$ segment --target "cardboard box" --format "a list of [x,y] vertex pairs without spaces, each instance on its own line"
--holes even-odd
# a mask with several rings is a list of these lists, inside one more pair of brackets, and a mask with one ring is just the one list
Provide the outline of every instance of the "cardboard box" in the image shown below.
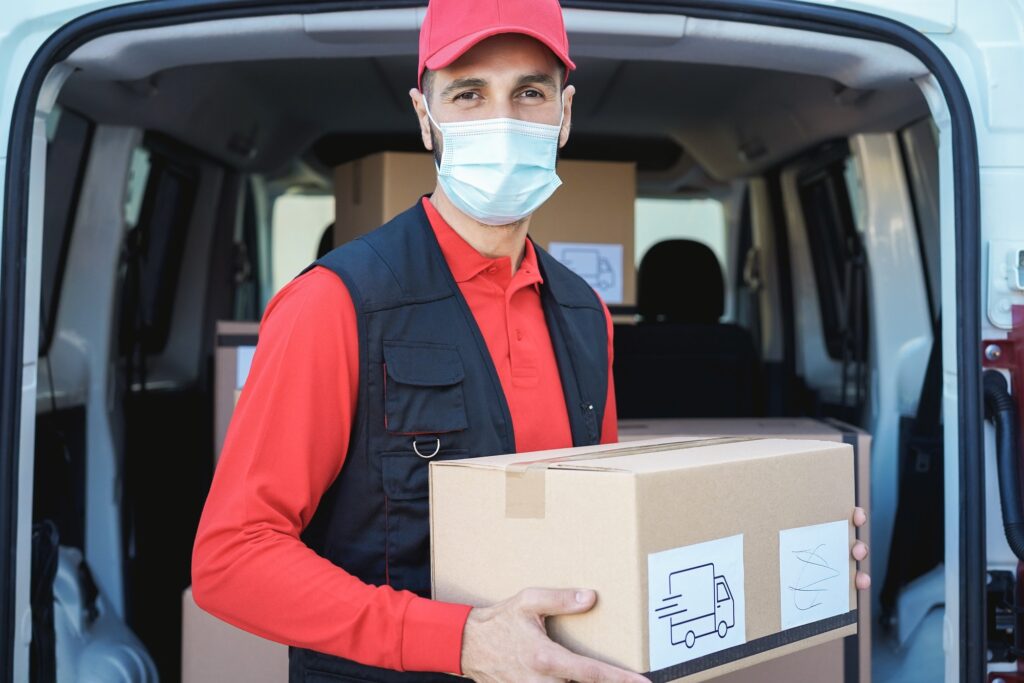
[[[557,170],[563,184],[531,218],[530,235],[540,245],[588,279],[610,304],[635,305],[634,235],[636,174],[635,164],[622,162],[559,160]],[[335,170],[335,197],[336,203],[335,244],[339,245],[375,229],[412,205],[423,195],[432,193],[436,184],[436,172],[432,155],[427,153],[381,152],[338,166]]]
[[855,633],[857,613],[850,551],[853,541],[854,469],[851,445],[836,442],[729,437],[710,439],[670,439],[429,463],[433,591],[436,599],[478,605],[494,603],[530,586],[595,588],[599,596],[596,608],[585,614],[548,619],[550,636],[574,651],[650,675],[654,681],[700,681]]
[[182,683],[225,683],[231,681],[244,681],[248,683],[285,683],[288,679],[288,649],[285,645],[261,638],[218,619],[198,607],[193,599],[191,586],[183,592]]
[[[281,683],[288,680],[288,646],[260,637],[227,623],[204,611],[195,604],[190,586],[183,592],[182,683],[222,683],[226,681],[246,681],[252,683]],[[257,341],[259,324],[255,322],[233,321],[218,321],[216,327],[214,385],[214,465],[218,461],[230,421],[249,370]]]
[[[790,439],[808,439],[841,441],[853,447],[856,472],[855,487],[857,504],[866,510],[871,510],[871,434],[835,419],[819,420],[808,418],[749,418],[683,419],[631,419],[619,421],[619,439],[624,442],[660,437],[767,436]],[[757,683],[761,681],[786,681],[790,683],[870,683],[872,666],[871,647],[872,611],[870,598],[858,596],[858,634],[842,642],[834,641],[815,648],[818,652],[801,652],[721,678],[717,683]],[[867,524],[857,530],[857,537],[871,547],[871,517],[869,513]]]
[[253,322],[231,321],[218,321],[216,325],[214,384],[214,463],[218,462],[227,431],[239,394],[247,376],[257,341],[259,323]]

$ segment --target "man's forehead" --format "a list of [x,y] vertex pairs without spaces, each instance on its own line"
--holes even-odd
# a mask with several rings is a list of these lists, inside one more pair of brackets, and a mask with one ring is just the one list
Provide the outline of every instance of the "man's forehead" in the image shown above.
[[522,34],[499,34],[482,40],[452,63],[437,72],[445,83],[458,79],[475,78],[486,81],[515,79],[519,80],[554,80],[559,71],[559,60],[550,49],[538,40]]

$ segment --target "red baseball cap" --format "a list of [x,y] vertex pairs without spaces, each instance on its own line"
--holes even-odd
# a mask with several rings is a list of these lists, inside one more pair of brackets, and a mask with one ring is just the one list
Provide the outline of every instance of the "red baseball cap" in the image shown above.
[[417,85],[422,89],[422,76],[425,68],[436,70],[446,67],[479,42],[491,36],[506,33],[519,33],[538,40],[548,47],[566,65],[566,74],[576,66],[568,56],[568,41],[559,0],[430,0],[420,32],[418,76]]

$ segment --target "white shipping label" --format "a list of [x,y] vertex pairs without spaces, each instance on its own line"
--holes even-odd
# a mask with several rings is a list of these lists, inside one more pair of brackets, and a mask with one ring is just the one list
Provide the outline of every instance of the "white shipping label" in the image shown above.
[[745,619],[743,538],[741,534],[729,537],[654,553],[648,555],[649,637],[649,669],[653,671],[745,643]]
[[833,522],[779,531],[781,616],[781,626],[783,630],[845,613],[850,610],[850,556],[849,521],[842,520]]
[[557,260],[578,274],[596,290],[606,304],[621,304],[623,300],[623,286],[624,252],[622,244],[550,242],[548,252]]

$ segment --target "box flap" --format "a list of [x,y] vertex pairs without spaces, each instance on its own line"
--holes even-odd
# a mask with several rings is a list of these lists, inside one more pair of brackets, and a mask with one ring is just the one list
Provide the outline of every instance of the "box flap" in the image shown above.
[[685,437],[665,438],[605,445],[432,462],[430,468],[465,467],[504,470],[506,482],[506,516],[513,518],[544,518],[546,474],[547,470],[574,470],[594,472],[622,473],[636,475],[714,465],[828,448],[840,448],[839,444],[832,441],[769,439],[753,436],[720,436],[711,438]]

